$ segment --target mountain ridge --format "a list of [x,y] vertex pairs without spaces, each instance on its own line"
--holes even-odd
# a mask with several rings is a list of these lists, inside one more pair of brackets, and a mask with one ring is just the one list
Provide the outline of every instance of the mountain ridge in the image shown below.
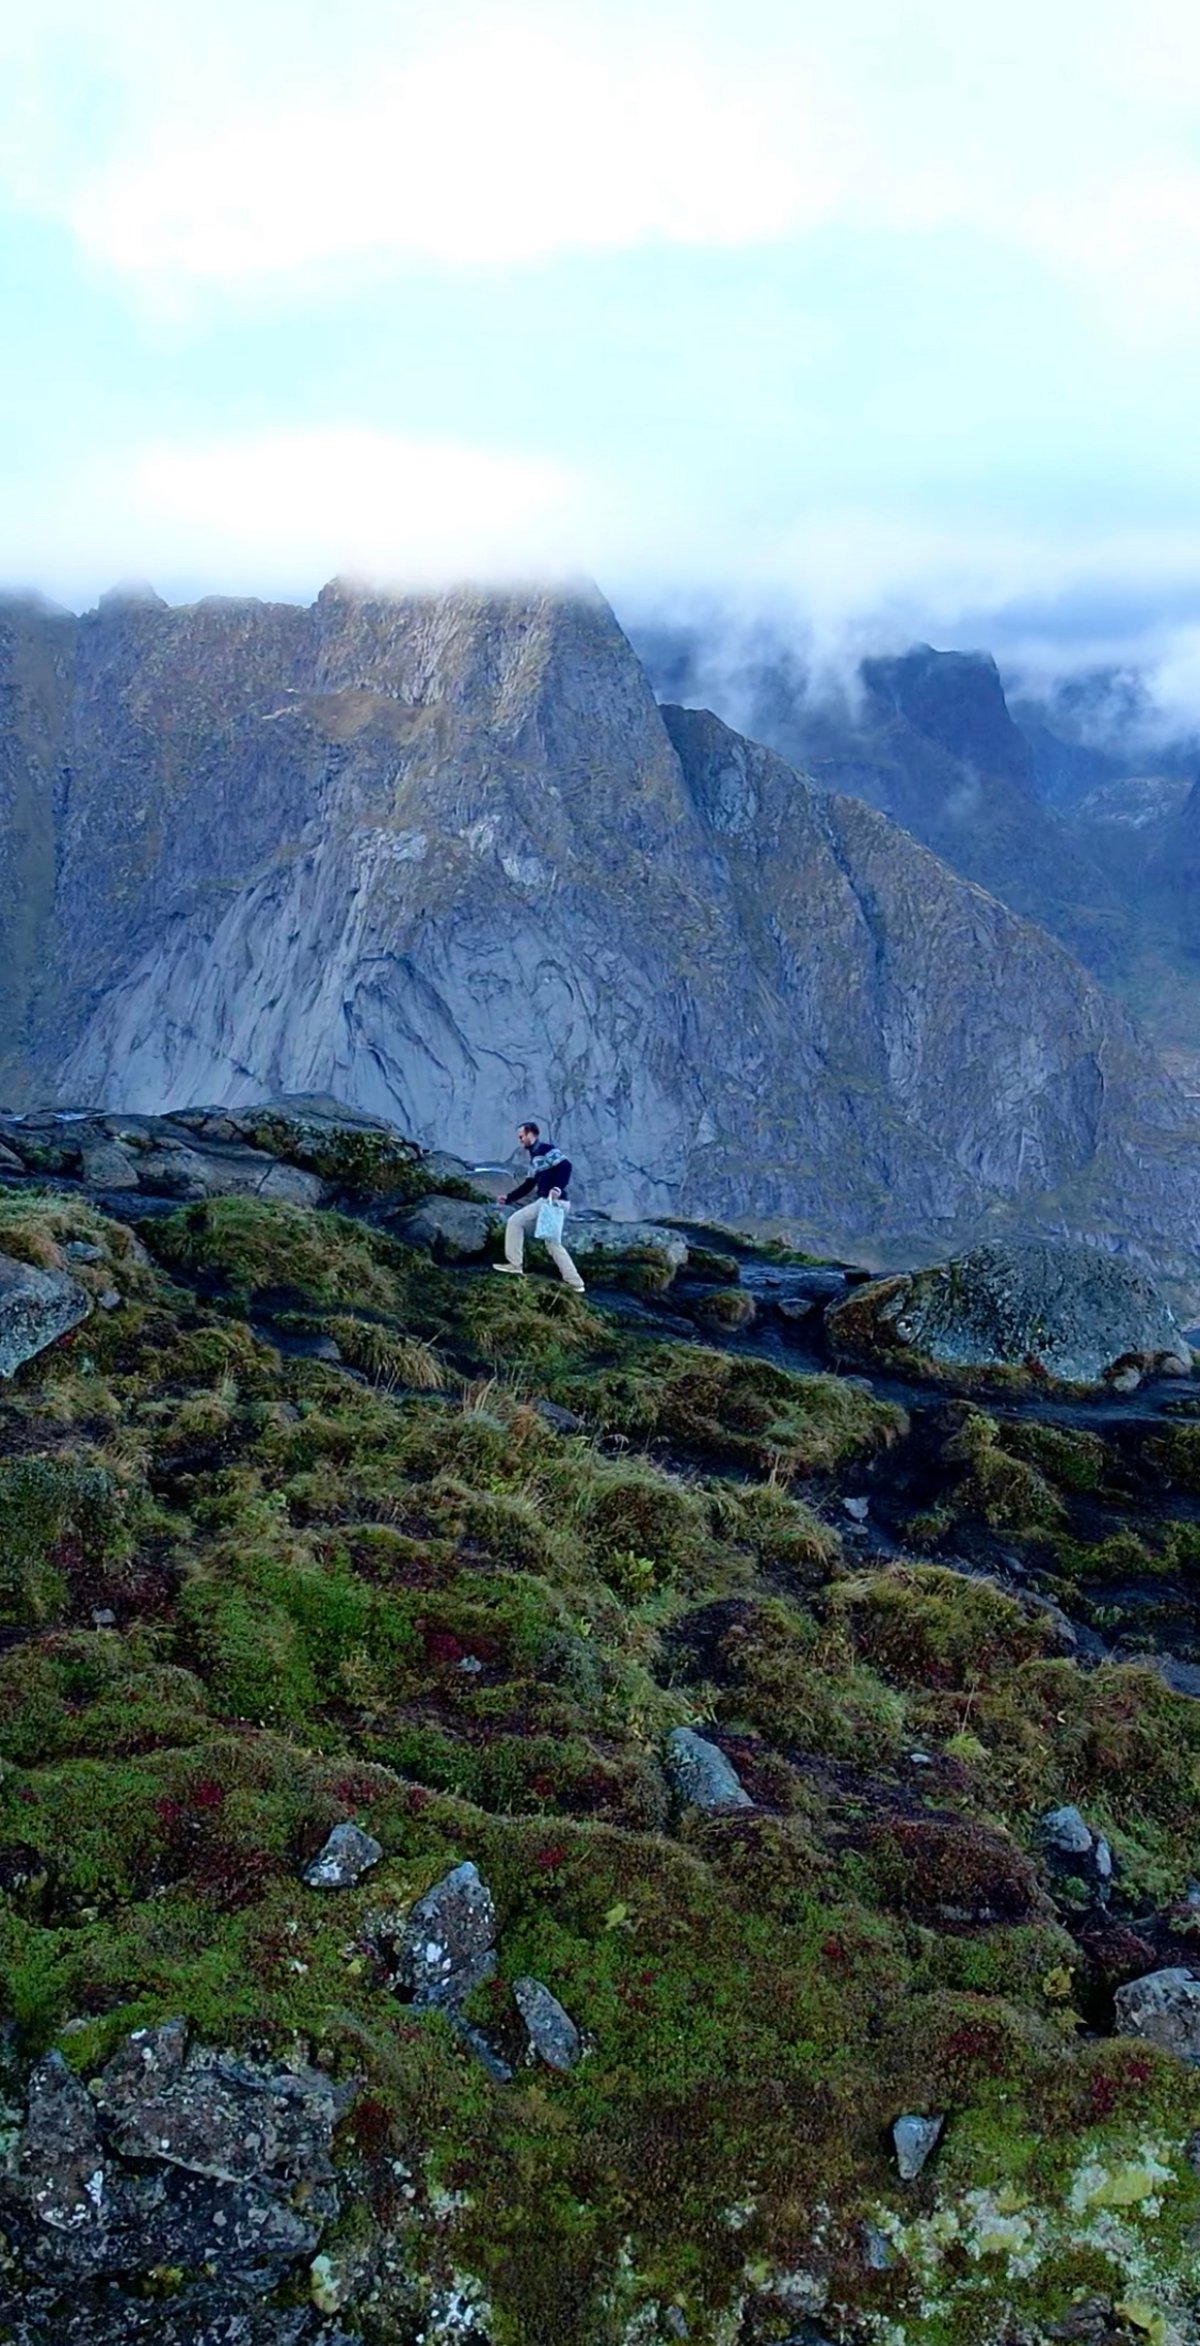
[[611,610],[599,595],[382,597],[334,583],[309,607],[215,600],[176,609],[124,595],[81,620],[23,610],[1,614],[8,902],[24,900],[5,1035],[5,1082],[132,1109],[324,1089],[471,1157],[489,1153],[520,1112],[546,1113],[568,1127],[596,1204],[782,1221],[822,1246],[853,1247],[882,1262],[1004,1228],[1081,1235],[1190,1279],[1200,1186],[1195,1117],[1131,1024],[1064,949],[864,804],[811,788],[781,758],[694,711],[663,711]]

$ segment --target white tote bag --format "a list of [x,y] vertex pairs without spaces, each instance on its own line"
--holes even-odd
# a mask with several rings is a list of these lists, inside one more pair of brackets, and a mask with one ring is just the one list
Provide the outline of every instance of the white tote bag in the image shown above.
[[566,1205],[544,1197],[540,1202],[534,1228],[534,1237],[554,1243],[561,1243],[565,1225]]

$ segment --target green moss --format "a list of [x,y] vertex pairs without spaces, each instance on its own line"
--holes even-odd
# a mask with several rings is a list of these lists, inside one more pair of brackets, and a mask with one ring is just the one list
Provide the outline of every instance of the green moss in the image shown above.
[[189,1278],[206,1278],[242,1305],[265,1292],[291,1293],[313,1304],[331,1306],[344,1302],[402,1310],[406,1293],[403,1249],[341,1216],[230,1196],[191,1205],[147,1225],[147,1240],[160,1264]]
[[56,1618],[66,1608],[74,1575],[104,1565],[128,1549],[125,1495],[113,1476],[101,1466],[53,1457],[26,1457],[0,1462],[0,1623],[33,1627]]
[[889,1445],[906,1428],[904,1413],[837,1377],[800,1375],[757,1358],[666,1344],[649,1349],[634,1366],[563,1381],[562,1394],[592,1422],[611,1432],[667,1441],[692,1454],[718,1458],[757,1473],[793,1475],[822,1471]]
[[1048,1481],[1070,1491],[1093,1492],[1101,1487],[1109,1475],[1108,1450],[1099,1434],[1026,1420],[1006,1423],[999,1436],[1007,1452],[1036,1466]]
[[959,1687],[1010,1675],[1016,1666],[1047,1651],[1052,1638],[1044,1615],[1024,1613],[1017,1603],[988,1582],[928,1566],[863,1576],[847,1581],[830,1593],[830,1616],[845,1623],[856,1652],[892,1682],[904,1688]]

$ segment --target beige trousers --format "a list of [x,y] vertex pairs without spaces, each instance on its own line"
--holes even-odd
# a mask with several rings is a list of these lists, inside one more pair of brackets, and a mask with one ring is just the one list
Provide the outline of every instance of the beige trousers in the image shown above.
[[[536,1198],[512,1213],[506,1221],[504,1243],[505,1257],[511,1267],[518,1270],[523,1269],[524,1245],[526,1237],[533,1234],[541,1201]],[[577,1291],[583,1291],[584,1283],[570,1255],[561,1243],[543,1241],[563,1281]]]

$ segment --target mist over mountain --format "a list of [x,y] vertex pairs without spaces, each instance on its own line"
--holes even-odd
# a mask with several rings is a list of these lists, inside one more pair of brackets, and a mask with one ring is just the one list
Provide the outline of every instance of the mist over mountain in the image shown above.
[[[1020,915],[1041,910],[1029,842],[1059,840],[987,662],[874,663],[865,677],[859,756],[828,735],[816,789],[777,753],[692,710],[660,707],[626,637],[599,596],[460,594],[396,599],[332,585],[309,608],[217,599],[173,610],[142,590],[110,597],[83,619],[12,604],[3,615],[3,897],[9,973],[0,1040],[8,1096],[150,1109],[323,1089],[470,1156],[492,1154],[520,1113],[541,1111],[567,1129],[596,1204],[770,1219],[871,1256],[937,1247],[986,1225],[1083,1232],[1187,1274],[1200,1191],[1195,1117],[1127,1018],[1060,943]],[[917,753],[932,784],[924,830],[970,877],[918,843]],[[1103,877],[1063,850],[1082,918]]]

